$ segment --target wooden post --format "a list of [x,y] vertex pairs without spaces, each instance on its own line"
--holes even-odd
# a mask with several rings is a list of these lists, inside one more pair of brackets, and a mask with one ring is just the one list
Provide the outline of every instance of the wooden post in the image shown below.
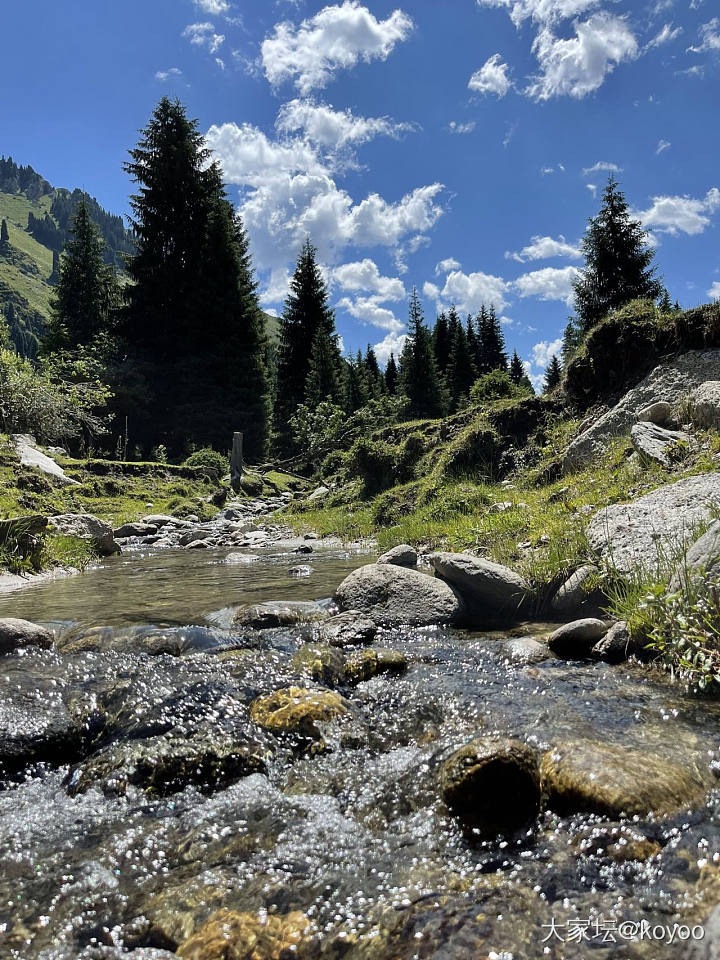
[[234,432],[231,460],[231,486],[236,493],[239,492],[243,471],[243,432]]

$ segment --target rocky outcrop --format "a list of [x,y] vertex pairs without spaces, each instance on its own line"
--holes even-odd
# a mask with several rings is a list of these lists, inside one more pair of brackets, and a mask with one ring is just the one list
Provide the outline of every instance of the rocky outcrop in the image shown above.
[[568,447],[563,456],[563,469],[568,470],[580,468],[604,452],[608,444],[614,437],[627,434],[640,411],[659,400],[675,405],[685,398],[692,390],[707,381],[720,379],[720,349],[691,351],[658,365],[613,407],[600,416],[593,416],[592,421]]
[[598,641],[604,637],[608,629],[608,625],[601,620],[594,618],[585,618],[562,625],[549,636],[547,641],[549,649],[557,656],[566,659],[583,659],[589,656],[592,649]]
[[49,518],[49,525],[60,534],[90,541],[95,551],[101,556],[108,556],[120,553],[121,549],[114,539],[112,526],[90,514],[81,513],[58,515]]
[[46,649],[53,646],[53,634],[41,626],[25,620],[14,618],[1,618],[0,623],[0,655],[7,653],[17,648],[32,646]]
[[301,623],[318,622],[328,619],[330,615],[326,608],[313,601],[270,601],[263,603],[254,604],[242,608],[236,613],[234,621],[236,626],[259,628],[267,628],[291,626]]
[[437,576],[449,583],[459,591],[468,606],[469,615],[475,620],[491,622],[501,617],[507,620],[519,618],[527,609],[531,600],[531,589],[525,580],[507,567],[470,554],[439,552],[430,555],[429,560]]
[[590,741],[575,741],[557,745],[543,756],[541,765],[543,789],[551,808],[562,814],[578,812],[594,813],[616,819],[623,815],[669,814],[701,803],[709,786],[708,777],[702,772],[690,766],[686,767],[642,750],[627,749],[621,746]]
[[720,572],[720,520],[715,520],[710,525],[705,533],[692,544],[685,555],[680,561],[669,584],[669,590],[673,592],[681,589],[683,585],[697,577],[704,576],[715,578]]
[[418,557],[417,551],[411,545],[405,544],[401,544],[392,548],[380,556],[376,562],[379,564],[390,564],[412,568],[417,567]]
[[369,616],[377,623],[388,626],[411,625],[417,626],[461,622],[465,615],[465,604],[459,593],[450,585],[420,572],[393,565],[368,564],[352,572],[341,584],[336,592],[335,598],[342,610],[356,609]]
[[664,467],[669,468],[689,450],[696,446],[695,442],[689,434],[680,430],[671,430],[650,422],[642,421],[635,424],[631,429],[630,435],[632,444],[642,460],[654,462]]
[[690,399],[693,420],[698,426],[720,428],[720,380],[714,380],[703,383],[692,392]]
[[78,486],[79,482],[68,477],[60,466],[50,457],[38,449],[35,438],[29,435],[15,434],[12,438],[18,458],[23,466],[38,470],[63,485],[70,486]]
[[460,748],[443,763],[440,773],[440,785],[443,799],[448,807],[464,826],[487,835],[513,832],[526,826],[539,814],[541,797],[538,759],[534,751],[523,743],[517,740],[488,737],[474,740]]
[[627,504],[615,504],[600,510],[590,521],[587,532],[589,546],[608,565],[623,575],[630,575],[639,568],[648,571],[664,570],[669,562],[692,540],[692,530],[700,523],[710,519],[713,504],[720,501],[720,473],[715,472],[687,478],[657,489]]

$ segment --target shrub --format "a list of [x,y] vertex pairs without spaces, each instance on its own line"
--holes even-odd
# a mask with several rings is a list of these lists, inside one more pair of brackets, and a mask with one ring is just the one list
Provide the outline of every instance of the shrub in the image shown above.
[[414,478],[416,465],[426,449],[421,434],[414,433],[407,437],[402,446],[392,445],[383,441],[362,437],[355,441],[346,458],[346,468],[349,475],[359,477],[363,483],[363,491],[366,496],[372,496],[395,485],[406,483]]
[[328,454],[323,461],[319,472],[324,480],[337,475],[342,468],[345,462],[345,454],[339,450],[335,450]]
[[218,480],[229,470],[229,458],[219,453],[211,448],[204,448],[194,452],[185,460],[183,465],[187,467],[202,469],[211,479]]
[[476,380],[470,391],[470,399],[472,404],[483,404],[501,399],[520,398],[528,395],[528,388],[515,383],[510,377],[507,371],[500,369],[495,369]]
[[467,427],[449,444],[440,466],[441,474],[448,477],[467,475],[479,475],[485,478],[493,477],[497,471],[498,462],[503,448],[503,443],[497,433],[481,420],[476,420]]

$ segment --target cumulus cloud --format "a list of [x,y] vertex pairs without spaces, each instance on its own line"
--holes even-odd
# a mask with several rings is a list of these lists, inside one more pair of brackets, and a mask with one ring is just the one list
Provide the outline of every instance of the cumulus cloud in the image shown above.
[[702,234],[710,222],[710,215],[720,207],[720,191],[716,186],[709,190],[704,198],[700,199],[687,196],[657,196],[652,198],[652,206],[638,215],[645,228],[673,235],[684,233],[688,235]]
[[392,310],[382,305],[378,297],[360,297],[353,299],[346,297],[337,302],[337,307],[345,310],[362,323],[380,328],[398,335],[404,328],[404,324],[396,318]]
[[702,25],[698,31],[701,42],[696,46],[692,46],[688,48],[689,52],[697,53],[710,52],[720,52],[720,18],[715,17],[707,23]]
[[217,16],[227,14],[230,9],[230,4],[225,0],[194,0],[195,6],[197,7],[203,12],[211,16]]
[[395,10],[386,20],[378,21],[370,11],[356,0],[346,0],[340,5],[328,6],[298,25],[285,21],[275,25],[273,33],[264,40],[261,47],[262,64],[268,81],[275,86],[287,81],[293,81],[298,90],[305,95],[314,89],[324,87],[330,80],[336,70],[352,68],[361,60],[386,59],[397,44],[408,37],[413,27],[411,18],[401,10]]
[[371,293],[377,297],[379,301],[389,300],[394,301],[405,299],[406,295],[406,288],[400,279],[382,276],[375,262],[371,258],[366,258],[361,261],[347,263],[334,268],[332,272],[332,280],[339,285],[341,289],[352,292],[359,291]]
[[479,272],[468,274],[456,269],[447,274],[443,288],[431,283],[424,283],[423,292],[425,296],[435,300],[439,309],[442,305],[455,304],[459,311],[474,313],[484,304],[488,306],[492,305],[500,312],[510,303],[506,298],[511,285],[499,277]]
[[671,142],[667,140],[661,139],[658,143],[656,150],[656,154],[660,154],[671,147]]
[[562,337],[552,341],[542,341],[535,344],[532,348],[532,361],[533,365],[541,369],[545,369],[551,361],[553,356],[559,356],[562,348]]
[[514,24],[519,27],[523,21],[530,19],[537,23],[546,24],[577,16],[599,5],[600,0],[477,0],[479,6],[492,7],[498,7],[507,9]]
[[330,105],[307,99],[296,99],[286,103],[280,108],[275,126],[280,133],[291,133],[302,132],[307,139],[320,146],[331,149],[341,149],[350,145],[359,145],[381,135],[396,137],[416,129],[415,124],[394,122],[388,118],[369,118],[356,116],[348,109],[337,111]]
[[165,71],[159,71],[155,73],[155,79],[161,82],[165,82],[182,78],[182,70],[176,67],[172,67]]
[[383,340],[373,345],[374,351],[380,365],[384,367],[387,363],[392,352],[396,359],[400,356],[405,342],[407,338],[407,334],[388,333]]
[[223,44],[225,39],[224,35],[216,33],[213,23],[208,22],[189,24],[183,31],[182,36],[187,39],[194,45],[207,47],[211,54],[215,54]]
[[579,269],[573,265],[562,268],[547,267],[521,275],[512,284],[522,298],[535,297],[541,300],[550,301],[556,300],[564,302],[569,305],[573,298],[572,282],[579,274]]
[[564,236],[560,235],[557,240],[548,236],[533,236],[530,243],[518,252],[505,251],[505,258],[515,260],[521,263],[530,260],[548,259],[555,257],[566,257],[572,259],[578,259],[582,256],[578,246],[567,242]]
[[450,257],[442,260],[437,263],[435,267],[435,275],[437,276],[448,273],[453,270],[457,270],[461,267],[461,263],[454,258]]
[[673,28],[672,24],[666,23],[651,41],[648,42],[647,49],[649,49],[661,46],[674,40],[683,33],[683,28],[679,27]]
[[501,60],[501,54],[493,54],[482,67],[473,73],[468,83],[468,88],[473,92],[485,95],[492,93],[501,98],[505,96],[513,85],[507,74],[509,66]]
[[708,297],[713,300],[720,300],[720,281],[715,281],[707,292]]
[[622,172],[622,167],[621,167],[614,163],[606,161],[598,161],[593,166],[582,169],[582,175],[585,176],[600,172],[617,173]]
[[557,38],[549,27],[542,27],[533,44],[533,50],[539,62],[540,72],[524,91],[529,96],[540,101],[563,95],[581,98],[598,89],[617,64],[635,58],[638,53],[638,44],[625,19],[602,12],[591,15],[587,21],[573,23],[575,36],[568,39]]
[[472,133],[476,126],[476,121],[470,121],[463,123],[455,121],[450,121],[448,128],[451,133],[462,135]]

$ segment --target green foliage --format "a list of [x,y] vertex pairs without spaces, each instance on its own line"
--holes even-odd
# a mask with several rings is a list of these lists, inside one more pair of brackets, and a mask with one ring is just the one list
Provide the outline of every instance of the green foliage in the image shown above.
[[14,573],[30,573],[39,570],[41,566],[41,544],[38,538],[31,535],[32,519],[20,517],[8,523],[3,523],[0,527],[0,569],[7,569]]
[[212,479],[218,480],[228,472],[229,468],[229,457],[220,453],[211,448],[206,447],[194,452],[184,461],[184,465],[188,467],[193,467],[201,469]]
[[562,379],[562,370],[557,356],[553,355],[547,367],[545,375],[543,388],[545,393],[549,393],[556,389],[560,384]]
[[391,352],[385,371],[385,379],[386,391],[388,395],[393,396],[397,395],[398,385],[398,371],[396,362],[393,353]]
[[408,398],[407,416],[411,419],[440,417],[447,411],[449,400],[446,388],[438,367],[433,348],[432,337],[424,321],[422,307],[415,287],[413,287],[409,307],[408,336],[405,342],[400,359],[399,378],[401,393]]
[[450,441],[440,458],[438,467],[442,476],[447,477],[469,476],[487,478],[495,476],[503,446],[500,436],[481,418],[476,418],[454,438]]
[[476,320],[478,332],[478,357],[476,363],[477,370],[480,375],[491,372],[497,369],[507,370],[508,366],[504,335],[493,305],[488,311],[483,304]]
[[292,431],[293,443],[296,448],[303,451],[303,455],[311,462],[319,462],[336,444],[339,432],[345,427],[347,418],[343,409],[326,399],[315,406],[300,403],[290,421],[290,427]]
[[90,540],[64,535],[54,534],[44,537],[42,544],[42,550],[40,556],[40,568],[69,567],[82,570],[98,558]]
[[372,496],[389,487],[407,482],[413,478],[416,466],[425,449],[422,437],[411,433],[402,446],[398,447],[379,440],[362,437],[355,442],[348,453],[345,464],[348,475],[362,479],[364,496]]
[[508,371],[497,368],[477,379],[470,390],[470,401],[475,404],[486,404],[497,400],[519,398],[527,396],[533,389],[528,390],[527,384],[514,382]]

